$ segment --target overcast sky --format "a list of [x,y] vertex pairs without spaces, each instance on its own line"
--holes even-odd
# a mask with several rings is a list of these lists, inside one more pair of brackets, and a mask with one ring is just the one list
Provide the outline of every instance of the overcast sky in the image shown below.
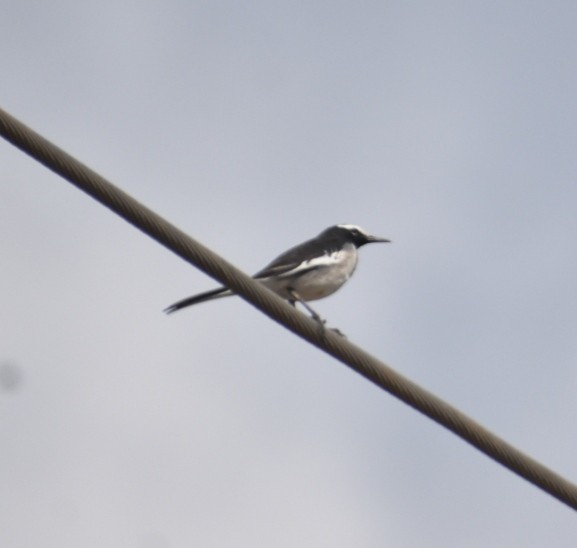
[[[354,223],[394,243],[363,248],[356,274],[344,289],[314,307],[353,341],[570,480],[577,481],[577,37],[577,4],[566,2],[400,2],[177,2],[36,2],[4,0],[0,22],[0,106],[5,109],[247,272],[257,271],[280,252],[336,223]],[[576,513],[274,323],[238,298],[205,304],[168,317],[161,310],[177,299],[214,287],[213,281],[5,142],[0,141],[0,546],[21,548],[350,547],[575,547]]]

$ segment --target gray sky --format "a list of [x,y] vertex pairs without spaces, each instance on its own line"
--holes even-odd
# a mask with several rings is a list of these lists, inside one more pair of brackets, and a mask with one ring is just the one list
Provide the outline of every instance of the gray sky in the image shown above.
[[[567,2],[169,2],[4,2],[0,24],[1,106],[246,271],[256,271],[281,251],[338,222],[355,223],[395,243],[364,248],[355,278],[340,292],[315,307],[352,340],[569,479],[577,482],[577,285],[577,101],[577,5]],[[212,287],[214,282],[3,141],[0,145],[0,422],[1,546],[181,548],[190,546],[289,547],[396,547],[574,546],[577,530],[574,512],[493,462],[451,434],[263,317],[240,299],[222,300],[167,317],[160,311],[174,300]]]

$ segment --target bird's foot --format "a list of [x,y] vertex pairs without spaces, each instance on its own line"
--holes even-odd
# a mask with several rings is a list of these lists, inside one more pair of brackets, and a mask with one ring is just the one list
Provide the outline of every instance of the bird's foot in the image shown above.
[[316,321],[319,325],[320,330],[322,336],[328,331],[332,332],[341,337],[347,339],[346,335],[337,328],[327,328],[327,321],[315,313],[311,318]]

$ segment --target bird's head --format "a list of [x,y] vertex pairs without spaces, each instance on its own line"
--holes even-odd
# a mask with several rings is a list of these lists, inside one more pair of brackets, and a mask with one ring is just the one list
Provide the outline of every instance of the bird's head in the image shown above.
[[369,234],[360,227],[356,225],[346,224],[340,224],[329,228],[324,232],[330,232],[336,236],[352,243],[358,248],[366,244],[379,242],[386,243],[390,242],[390,240],[385,238],[374,236]]

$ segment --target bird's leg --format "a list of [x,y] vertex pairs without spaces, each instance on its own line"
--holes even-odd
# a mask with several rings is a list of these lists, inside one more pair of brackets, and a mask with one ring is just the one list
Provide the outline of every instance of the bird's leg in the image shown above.
[[[311,315],[314,320],[318,322],[321,329],[321,333],[324,334],[326,327],[326,321],[299,296],[294,289],[289,288],[287,291],[292,298],[288,302],[296,308],[296,302],[299,302]],[[336,334],[346,339],[346,336],[337,328],[331,328],[330,331],[332,331]]]
[[318,322],[324,331],[324,327],[327,322],[299,296],[294,289],[290,288],[287,291],[292,298],[288,301],[294,306],[296,306],[295,303],[298,302],[309,312],[314,320]]

